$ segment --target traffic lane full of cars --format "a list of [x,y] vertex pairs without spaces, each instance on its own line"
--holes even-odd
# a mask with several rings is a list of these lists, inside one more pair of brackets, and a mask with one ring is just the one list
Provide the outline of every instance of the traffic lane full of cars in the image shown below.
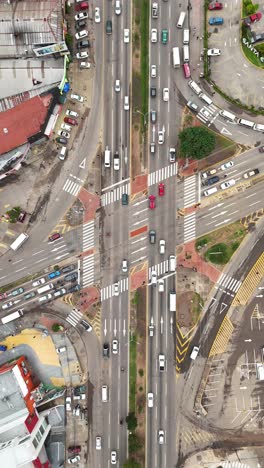
[[[234,186],[238,181],[242,182],[257,177],[260,173],[258,168],[238,172],[238,169],[236,169],[234,161],[229,161],[224,163],[218,168],[213,168],[205,172],[201,173],[201,180],[202,186],[207,188],[203,192],[203,196],[209,196],[215,194],[219,189],[224,190]],[[216,183],[221,183],[217,188]]]
[[[80,286],[78,283],[78,273],[74,270],[78,269],[76,265],[68,265],[58,270],[54,270],[47,275],[34,280],[29,288],[19,287],[12,291],[0,294],[0,300],[4,301],[8,299],[1,307],[2,310],[10,309],[14,306],[22,301],[26,301],[23,305],[34,302],[38,299],[39,303],[48,302],[49,300],[58,298],[66,294],[79,290]],[[65,286],[65,284],[71,282],[71,286]]]

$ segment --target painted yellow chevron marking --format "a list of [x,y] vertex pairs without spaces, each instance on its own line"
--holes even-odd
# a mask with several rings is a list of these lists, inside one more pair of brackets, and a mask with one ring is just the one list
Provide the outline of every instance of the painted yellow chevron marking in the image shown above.
[[234,329],[233,325],[230,320],[227,316],[225,316],[219,329],[209,354],[209,357],[219,354],[221,354],[225,352],[230,339],[232,335]]
[[251,297],[253,293],[262,279],[264,275],[264,253],[262,253],[244,280],[232,302],[232,306],[246,305],[248,301]]

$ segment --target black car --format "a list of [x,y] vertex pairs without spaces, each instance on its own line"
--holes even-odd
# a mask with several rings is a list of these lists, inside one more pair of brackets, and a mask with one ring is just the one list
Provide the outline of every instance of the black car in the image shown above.
[[109,344],[108,343],[104,343],[103,346],[103,357],[105,358],[109,358],[110,352]]
[[64,267],[60,270],[62,274],[64,274],[72,271],[76,269],[76,266],[74,265],[68,265]]
[[151,87],[150,90],[150,94],[152,98],[155,98],[157,94],[156,87]]
[[82,287],[78,284],[77,284],[69,288],[68,289],[68,293],[72,293],[80,290],[81,288]]
[[207,185],[205,186],[209,185],[209,186],[214,184],[218,182],[220,181],[218,180],[220,180],[218,176],[215,176],[204,180],[202,183],[202,185]]
[[56,140],[58,143],[65,145],[67,145],[68,140],[66,139],[68,138],[62,137],[57,137]]
[[75,27],[76,31],[80,31],[82,29],[86,27],[86,22],[87,21],[83,20],[78,22],[75,24]]
[[90,41],[85,39],[86,40],[81,41],[77,43],[77,47],[78,49],[89,48],[90,46]]

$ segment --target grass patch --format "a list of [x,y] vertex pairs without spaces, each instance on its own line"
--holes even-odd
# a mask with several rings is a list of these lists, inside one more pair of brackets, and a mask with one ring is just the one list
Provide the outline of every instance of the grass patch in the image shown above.
[[[149,0],[140,0],[141,7],[140,11],[141,15],[140,20],[140,26],[141,48],[141,112],[145,115],[148,111],[148,103],[149,91],[148,87],[149,79],[148,55],[149,41]],[[141,116],[141,126],[145,131],[144,124],[144,116]]]
[[197,251],[201,253],[205,260],[216,264],[223,265],[227,263],[230,259],[235,251],[237,250],[247,233],[247,231],[245,227],[241,225],[239,221],[238,221],[223,228],[212,232],[208,235],[197,239],[195,245]]
[[194,292],[191,301],[191,307],[192,323],[195,324],[196,324],[198,320],[204,304],[204,302],[201,296],[196,292]]
[[227,148],[231,147],[232,146],[236,147],[236,144],[231,140],[227,138],[222,136],[223,135],[216,134],[216,149]]
[[29,275],[18,280],[8,284],[1,287],[0,288],[0,293],[2,293],[6,292],[10,289],[13,289],[24,284],[25,283],[29,281],[31,281],[41,276],[41,273],[39,272],[33,275]]
[[130,376],[129,385],[129,411],[135,413],[136,409],[136,378],[137,370],[136,361],[137,347],[136,334],[133,334],[130,343],[129,367]]

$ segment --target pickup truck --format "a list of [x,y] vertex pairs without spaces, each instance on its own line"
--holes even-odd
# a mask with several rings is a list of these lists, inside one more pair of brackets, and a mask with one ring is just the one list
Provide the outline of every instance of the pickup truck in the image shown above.
[[254,169],[248,172],[243,175],[243,178],[248,179],[246,178],[252,177],[258,174],[259,174],[259,169],[255,168],[257,169]]
[[158,17],[158,4],[157,2],[153,2],[152,7],[152,17],[153,19],[157,19]]

